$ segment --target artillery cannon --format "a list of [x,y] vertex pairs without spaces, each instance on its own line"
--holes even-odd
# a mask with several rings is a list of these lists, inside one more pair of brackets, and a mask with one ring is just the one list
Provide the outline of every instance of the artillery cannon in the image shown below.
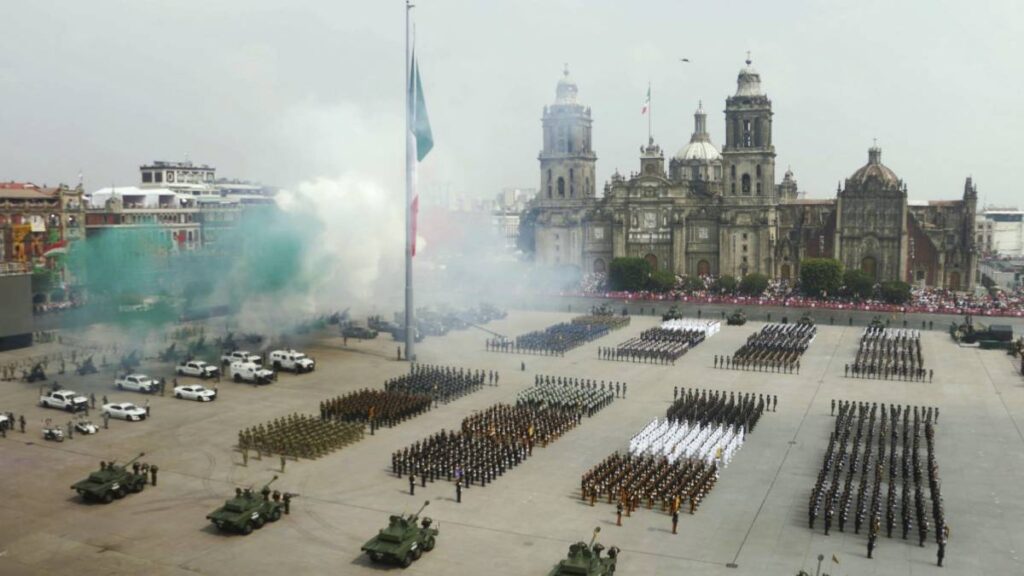
[[620,549],[614,546],[608,549],[608,554],[605,558],[601,555],[605,547],[599,543],[595,543],[596,537],[600,531],[600,526],[594,529],[590,543],[586,544],[581,541],[571,545],[566,559],[561,560],[557,566],[547,576],[609,576],[614,574]]
[[45,372],[41,363],[36,363],[30,371],[24,371],[23,373],[22,380],[29,383],[33,383],[39,381],[43,381],[47,380]]
[[76,366],[76,373],[81,376],[91,374],[97,373],[98,371],[95,365],[93,360],[93,356],[90,356],[82,362]]
[[84,499],[109,503],[116,499],[123,498],[126,494],[142,492],[146,483],[146,472],[137,473],[137,468],[127,469],[145,454],[141,453],[121,466],[113,462],[102,462],[99,470],[91,473],[89,477],[70,486]]
[[389,525],[366,543],[361,550],[367,553],[371,561],[375,563],[388,562],[400,564],[403,568],[408,567],[414,561],[419,559],[423,552],[430,552],[434,548],[439,529],[431,527],[433,521],[428,517],[424,517],[418,526],[419,514],[429,505],[429,500],[415,513],[407,516],[391,515],[389,519]]
[[268,522],[275,522],[280,519],[283,512],[287,512],[288,502],[298,494],[273,492],[273,498],[271,498],[272,490],[268,487],[279,477],[275,476],[264,485],[259,492],[255,492],[250,488],[236,488],[235,497],[226,501],[224,505],[206,516],[221,531],[235,531],[247,536],[255,529],[260,529]]

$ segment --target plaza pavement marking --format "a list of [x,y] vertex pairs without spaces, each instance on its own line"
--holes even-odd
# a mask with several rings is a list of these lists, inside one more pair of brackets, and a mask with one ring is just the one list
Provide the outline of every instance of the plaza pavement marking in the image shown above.
[[771,480],[762,500],[735,555],[732,560],[727,566],[738,567],[738,559],[748,539],[779,476],[802,428],[811,410],[834,360],[835,359],[848,327],[843,327],[827,363],[819,378],[818,383],[793,436],[792,440],[788,443],[783,456],[777,469]]
[[1024,444],[1024,433],[1022,433],[1021,429],[1006,403],[1004,396],[995,383],[988,368],[980,357],[980,348],[974,349],[974,353],[983,369],[988,380],[999,399],[1007,415],[1014,426],[1020,439]]

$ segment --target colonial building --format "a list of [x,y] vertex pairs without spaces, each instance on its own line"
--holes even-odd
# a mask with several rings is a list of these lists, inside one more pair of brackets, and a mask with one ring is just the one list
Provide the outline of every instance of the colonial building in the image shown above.
[[760,76],[748,60],[738,76],[736,93],[725,100],[725,141],[720,152],[707,131],[703,105],[696,110],[691,140],[666,165],[664,152],[652,139],[640,149],[640,169],[627,177],[615,172],[599,197],[595,192],[596,156],[591,142],[592,110],[578,101],[578,89],[566,70],[557,85],[555,103],[544,109],[540,192],[527,210],[526,219],[533,226],[535,260],[541,264],[575,266],[587,273],[605,271],[612,257],[644,257],[653,267],[682,275],[741,275],[758,272],[777,278],[796,279],[801,259],[812,257],[838,258],[847,268],[860,268],[879,281],[897,280],[961,290],[972,287],[977,264],[974,247],[976,188],[968,177],[962,200],[919,203],[908,202],[906,184],[881,162],[881,149],[874,145],[868,152],[868,163],[853,173],[838,190],[836,199],[804,200],[790,170],[776,183],[772,102],[762,89]]

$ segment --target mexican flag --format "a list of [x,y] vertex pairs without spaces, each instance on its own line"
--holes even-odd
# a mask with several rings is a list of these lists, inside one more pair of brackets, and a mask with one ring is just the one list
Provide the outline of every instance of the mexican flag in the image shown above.
[[[417,162],[422,162],[433,146],[433,138],[425,103],[420,75],[416,58],[414,53],[412,57],[411,75],[408,85],[410,109],[408,113],[410,130],[415,140]],[[411,214],[411,255],[416,256],[416,237],[419,202],[418,193],[413,196],[410,208]]]
[[644,115],[649,111],[651,98],[651,90],[649,85],[644,101],[642,105],[642,109],[641,114]]

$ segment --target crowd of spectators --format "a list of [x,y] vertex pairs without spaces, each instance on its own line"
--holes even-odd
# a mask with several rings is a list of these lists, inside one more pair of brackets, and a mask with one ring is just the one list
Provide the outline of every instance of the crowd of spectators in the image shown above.
[[908,302],[899,305],[876,298],[863,298],[841,295],[813,297],[802,294],[799,283],[791,283],[784,280],[771,280],[761,295],[744,295],[735,290],[726,290],[719,287],[718,278],[711,276],[702,276],[694,278],[678,277],[675,288],[666,292],[642,291],[613,291],[608,289],[606,274],[585,275],[578,290],[563,292],[563,296],[601,297],[635,301],[673,301],[698,304],[720,304],[742,306],[772,306],[872,311],[886,313],[937,313],[963,315],[1024,317],[1024,290],[1007,291],[990,291],[978,294],[934,288],[912,288]]

